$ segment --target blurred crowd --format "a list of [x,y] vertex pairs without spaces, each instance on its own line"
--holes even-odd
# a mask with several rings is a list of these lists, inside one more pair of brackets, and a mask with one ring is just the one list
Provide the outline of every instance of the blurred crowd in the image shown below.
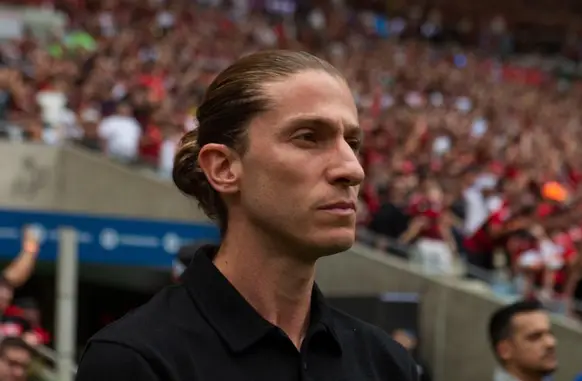
[[553,57],[526,50],[503,14],[474,19],[409,5],[392,13],[352,7],[341,0],[324,1],[278,0],[54,0],[31,2],[61,10],[70,18],[66,30],[55,30],[40,38],[25,30],[21,38],[4,42],[0,48],[0,134],[6,138],[54,144],[75,144],[107,154],[110,158],[170,177],[176,145],[184,132],[196,128],[195,110],[212,78],[237,57],[260,49],[279,48],[308,50],[330,61],[344,73],[353,90],[366,138],[361,158],[368,176],[362,192],[359,221],[365,240],[376,247],[417,259],[433,273],[455,276],[463,275],[490,280],[503,295],[534,296],[557,304],[562,311],[572,314],[582,266],[578,253],[582,246],[582,123],[581,114],[582,88],[575,77],[582,49],[576,27],[567,27],[567,35],[549,48]]
[[25,381],[33,379],[35,374],[40,375],[38,366],[42,363],[42,346],[49,345],[52,336],[43,328],[40,309],[35,299],[31,297],[23,297],[15,298],[15,291],[26,283],[33,274],[39,251],[39,242],[32,229],[26,229],[23,233],[21,251],[16,257],[0,274],[0,381]]

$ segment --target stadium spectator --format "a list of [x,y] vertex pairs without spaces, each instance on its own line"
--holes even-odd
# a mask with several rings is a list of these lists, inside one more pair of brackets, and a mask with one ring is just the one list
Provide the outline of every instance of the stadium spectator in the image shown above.
[[16,300],[14,304],[5,310],[5,320],[14,322],[16,324],[20,324],[20,332],[19,336],[23,338],[30,346],[34,347],[38,345],[47,345],[50,341],[50,335],[41,325],[41,315],[40,310],[36,302],[33,298],[21,298],[23,299]]
[[[4,316],[4,313],[11,303],[13,298],[14,290],[13,286],[4,278],[0,278],[0,311],[2,312],[2,316]],[[2,323],[2,331],[5,331],[5,328]],[[6,335],[6,332],[2,332],[2,336]]]
[[137,159],[139,145],[142,129],[133,115],[133,111],[128,103],[120,103],[113,114],[103,119],[98,127],[98,131],[99,137],[103,140],[105,145],[104,150],[107,155],[122,162],[131,163]]
[[[570,263],[569,267],[567,268],[568,272],[567,276],[564,276],[563,281],[564,286],[563,291],[563,297],[562,299],[565,303],[565,309],[568,315],[572,317],[578,317],[579,311],[574,304],[577,296],[579,300],[582,299],[578,293],[581,288],[580,285],[582,277],[582,255],[577,255]],[[575,249],[577,254],[582,252],[582,243],[579,239],[575,243]]]
[[396,329],[392,334],[392,338],[401,345],[413,355],[417,364],[418,371],[419,377],[419,381],[432,381],[432,376],[427,366],[423,361],[419,360],[418,356],[414,356],[417,350],[418,341],[416,335],[411,331],[400,329]]
[[420,186],[425,188],[416,197],[412,198],[408,213],[412,218],[408,228],[400,238],[401,243],[407,244],[416,239],[416,248],[420,255],[422,263],[429,272],[453,275],[454,271],[454,262],[458,255],[458,251],[452,233],[452,224],[448,209],[444,203],[442,191],[437,184],[425,179],[425,183]]
[[39,250],[38,236],[32,228],[28,227],[23,230],[22,248],[21,252],[2,272],[0,279],[0,337],[21,337],[25,334],[33,338],[32,334],[34,333],[33,327],[23,316],[12,314],[13,310],[11,306],[15,288],[19,287],[25,283],[31,276],[36,264],[36,261]]
[[2,272],[2,278],[5,284],[13,288],[21,287],[30,277],[35,269],[39,248],[38,234],[30,227],[25,227],[23,231],[21,245],[21,251],[18,255]]
[[551,331],[551,325],[549,316],[544,310],[541,304],[535,301],[522,301],[503,307],[494,313],[490,319],[489,326],[489,336],[494,354],[501,367],[495,372],[494,381],[513,381],[524,380],[541,381],[552,374],[557,368],[556,347],[556,340]]
[[0,344],[0,381],[26,381],[28,369],[32,361],[33,352],[28,343],[27,345],[23,339],[13,337],[3,338]]

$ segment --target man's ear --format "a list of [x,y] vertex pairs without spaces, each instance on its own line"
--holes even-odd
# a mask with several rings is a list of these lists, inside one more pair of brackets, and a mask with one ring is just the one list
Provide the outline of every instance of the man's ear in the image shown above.
[[497,349],[498,357],[502,360],[505,361],[509,360],[512,356],[512,345],[509,340],[503,340],[498,343],[496,350]]
[[198,164],[200,168],[205,174],[211,186],[219,193],[232,194],[239,191],[239,181],[241,173],[241,168],[239,155],[232,149],[225,145],[219,144],[211,143],[203,146],[200,150],[198,157]]

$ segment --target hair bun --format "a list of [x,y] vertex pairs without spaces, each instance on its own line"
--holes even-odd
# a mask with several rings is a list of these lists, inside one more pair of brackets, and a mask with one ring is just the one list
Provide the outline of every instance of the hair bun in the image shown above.
[[201,179],[205,180],[205,176],[198,165],[198,157],[200,150],[198,143],[198,135],[197,130],[193,130],[186,133],[181,139],[178,145],[177,151],[175,155],[172,175],[173,181],[179,190],[185,194],[194,197],[199,194],[201,183]]

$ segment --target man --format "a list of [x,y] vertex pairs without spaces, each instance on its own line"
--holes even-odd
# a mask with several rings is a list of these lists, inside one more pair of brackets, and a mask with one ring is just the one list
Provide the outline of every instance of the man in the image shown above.
[[568,315],[574,318],[578,318],[578,311],[576,311],[575,303],[577,291],[582,289],[582,285],[579,284],[582,279],[582,240],[575,236],[574,249],[577,255],[574,260],[570,263],[568,276],[564,281],[564,300],[566,305],[565,308]]
[[32,360],[32,353],[31,349],[22,339],[14,337],[6,337],[0,343],[0,381],[26,381],[27,379],[28,369]]
[[495,374],[494,381],[543,381],[557,369],[556,346],[556,339],[552,333],[549,315],[543,309],[540,303],[533,301],[523,301],[501,308],[491,317],[489,325],[489,334],[494,353],[501,367]]
[[409,354],[383,331],[329,307],[314,282],[315,262],[321,257],[349,250],[355,239],[357,193],[364,174],[357,157],[362,135],[353,98],[344,78],[330,64],[304,52],[265,51],[243,57],[216,77],[197,111],[199,127],[185,135],[176,157],[173,178],[179,189],[196,198],[205,212],[216,220],[222,232],[221,247],[205,247],[199,251],[182,277],[182,284],[167,288],[138,310],[106,328],[91,339],[80,363],[77,381],[203,381],[226,380],[280,381],[303,380],[416,380],[416,366]]
[[[463,243],[464,247],[468,254],[469,263],[481,269],[490,270],[494,269],[494,253],[498,248],[506,246],[508,238],[518,232],[528,230],[532,224],[532,213],[536,211],[531,206],[531,201],[523,197],[523,186],[521,182],[516,180],[506,180],[497,185],[504,190],[503,201],[493,209],[487,218],[473,234],[466,237]],[[519,208],[514,207],[519,204]]]
[[407,229],[410,219],[406,212],[406,185],[403,177],[396,177],[391,180],[388,189],[383,197],[382,204],[379,210],[373,216],[369,226],[371,231],[389,240],[397,240]]
[[142,128],[133,116],[133,111],[128,103],[120,103],[116,108],[116,113],[103,119],[100,123],[97,128],[98,135],[104,143],[105,151],[109,156],[124,163],[130,163],[137,159],[139,151],[139,144],[142,133]]
[[414,197],[409,208],[409,213],[412,218],[408,228],[399,239],[401,243],[408,244],[414,241],[420,262],[428,273],[454,275],[455,271],[454,266],[457,250],[452,231],[452,224],[450,214],[444,202],[444,195],[438,184],[430,180],[426,180],[423,186],[425,190],[418,197]]
[[29,324],[23,318],[14,318],[7,310],[10,306],[12,302],[15,288],[20,286],[28,280],[34,270],[39,251],[39,241],[37,232],[31,227],[26,227],[23,231],[22,236],[21,253],[0,273],[0,336],[18,336],[22,334],[29,328]]

